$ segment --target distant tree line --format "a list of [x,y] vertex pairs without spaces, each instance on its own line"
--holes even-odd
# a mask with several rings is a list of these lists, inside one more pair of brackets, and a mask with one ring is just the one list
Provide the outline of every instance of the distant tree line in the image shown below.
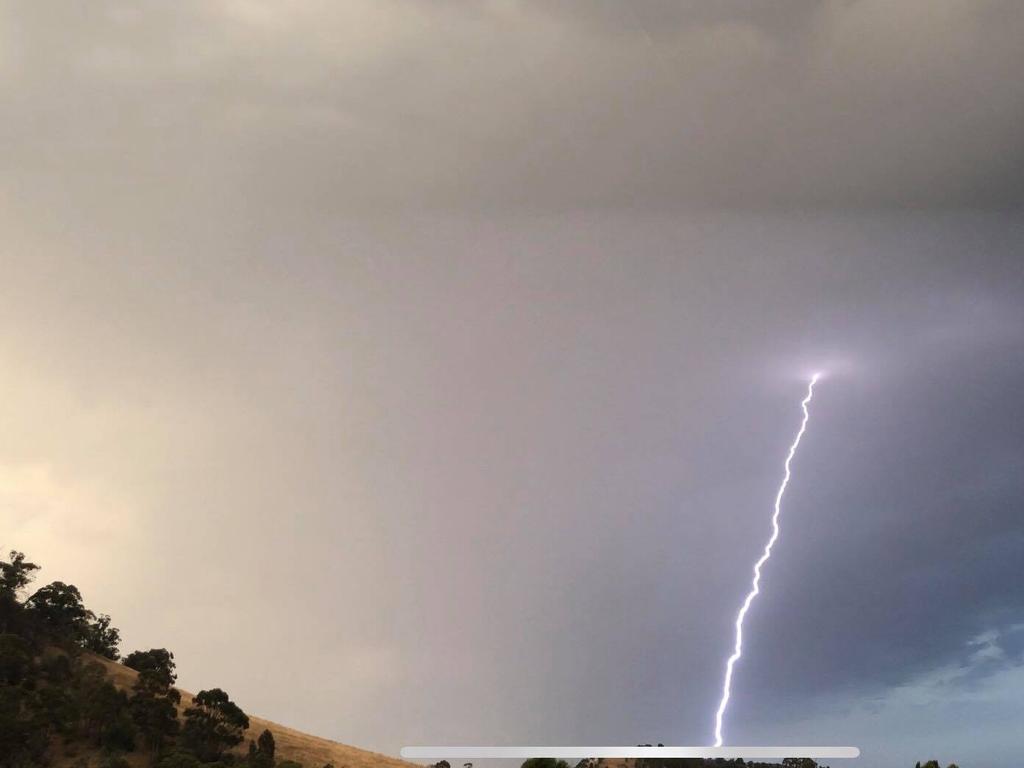
[[[784,758],[781,763],[767,763],[744,760],[740,758],[731,759],[679,758],[646,757],[627,761],[627,765],[637,768],[819,768],[818,763],[810,758]],[[521,768],[571,768],[568,762],[561,759],[541,757],[528,759],[521,764]],[[603,768],[609,765],[606,761],[596,758],[586,758],[578,762],[573,768]],[[936,759],[923,763],[917,762],[914,768],[942,768]],[[451,768],[449,761],[443,760],[428,768]],[[955,763],[951,763],[946,768],[959,768]],[[464,768],[472,768],[472,764],[465,764]],[[641,744],[643,748],[652,744]]]
[[[819,768],[818,763],[810,758],[784,758],[781,763],[768,763],[749,761],[737,758],[731,760],[720,758],[715,759],[699,758],[674,758],[644,757],[625,762],[633,768]],[[565,760],[550,758],[531,758],[521,763],[521,768],[572,768]],[[596,758],[586,758],[578,762],[573,768],[607,768],[609,762]],[[923,763],[917,762],[914,768],[942,768],[936,759]],[[440,761],[429,768],[452,768],[447,761]],[[959,768],[956,764],[948,764],[947,768]],[[650,747],[652,744],[641,744],[640,746]]]
[[235,754],[251,722],[243,710],[219,687],[198,692],[189,706],[180,712],[181,694],[174,687],[176,676],[173,652],[160,648],[129,653],[121,662],[138,673],[131,691],[119,690],[108,677],[106,669],[92,654],[115,661],[120,658],[120,634],[109,616],[88,611],[76,586],[57,581],[29,593],[38,565],[28,561],[22,552],[11,551],[7,560],[0,559],[0,768],[45,768],[58,750],[78,768],[128,768],[127,753],[144,753],[155,768],[302,768],[297,762],[276,759],[274,735],[266,729],[249,746],[246,755]]
[[[649,757],[627,761],[635,768],[813,768],[819,768],[818,763],[810,758],[784,758],[781,763],[767,763],[751,761],[745,761],[740,758],[730,760],[719,758],[715,759],[697,758],[669,758]],[[552,758],[531,758],[522,763],[521,768],[571,768],[565,760]],[[578,762],[574,768],[601,768],[608,765],[605,761],[595,758],[587,758]],[[931,760],[923,764],[917,762],[914,768],[942,768],[937,760]],[[430,768],[452,768],[447,761],[441,761]],[[959,768],[955,763],[951,763],[946,768]],[[650,744],[642,744],[641,746],[653,746]]]

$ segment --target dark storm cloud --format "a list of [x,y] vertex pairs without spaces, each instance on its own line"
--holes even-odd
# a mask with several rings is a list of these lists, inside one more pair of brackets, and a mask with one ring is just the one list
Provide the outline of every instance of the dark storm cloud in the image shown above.
[[[954,216],[939,226],[921,218],[892,228],[886,221],[860,219],[856,235],[841,224],[785,237],[791,256],[768,255],[783,225],[733,226],[746,233],[728,246],[731,253],[759,249],[766,268],[758,271],[758,259],[704,272],[701,285],[735,286],[714,299],[716,323],[701,321],[706,347],[735,362],[836,359],[836,374],[819,387],[810,433],[801,451],[784,518],[784,534],[764,578],[764,595],[751,614],[732,718],[740,734],[746,721],[791,707],[805,715],[812,697],[874,696],[949,664],[963,663],[972,639],[987,631],[1007,632],[1024,614],[1024,596],[1018,575],[1024,548],[1021,521],[1024,416],[1014,395],[1024,382],[1020,352],[1022,272],[1017,254],[1020,226],[1006,220]],[[634,608],[633,622],[664,638],[651,648],[631,634],[607,654],[625,659],[639,644],[661,678],[677,682],[688,720],[700,722],[699,707],[691,710],[695,656],[714,669],[730,634],[730,621],[767,528],[768,503],[776,486],[783,448],[795,424],[799,386],[764,401],[751,400],[738,370],[739,381],[724,385],[715,398],[720,422],[687,431],[695,451],[680,462],[701,478],[702,495],[653,498],[638,525],[644,534],[627,533],[621,545],[650,564],[643,608]],[[1020,663],[1010,649],[1003,656],[969,668],[969,678],[978,679]],[[701,568],[696,597],[692,592],[694,548],[716,553]],[[746,526],[716,534],[706,518],[720,513]],[[670,728],[673,715],[645,711],[646,722]],[[623,668],[622,687],[631,690],[637,660]],[[744,488],[707,493],[741,475]],[[692,307],[693,297],[676,296],[677,307]],[[712,679],[697,699],[714,698]],[[614,591],[614,578],[596,582]],[[634,481],[647,475],[638,464]]]
[[[790,596],[764,615],[764,644],[753,647],[749,673],[767,689],[834,692],[837,688],[904,684],[923,672],[963,658],[972,637],[987,630],[1004,630],[1024,616],[1024,587],[1017,576],[1024,551],[1024,533],[1021,529],[1024,463],[1019,434],[1024,421],[1014,394],[1024,382],[1015,338],[996,345],[976,340],[971,351],[961,349],[922,363],[915,349],[900,349],[889,364],[915,373],[859,398],[837,392],[833,401],[824,395],[821,410],[835,406],[844,416],[822,415],[817,424],[821,430],[801,464],[806,490],[791,500],[790,541],[772,576],[773,594]],[[808,629],[797,653],[790,653],[793,627],[802,622]],[[1020,662],[1010,654],[984,668],[989,674],[1002,665]]]
[[[917,242],[929,255],[929,267],[904,272],[893,264],[874,273],[868,254],[860,254],[861,266],[834,286],[805,284],[802,300],[830,314],[820,334],[843,345],[852,356],[848,375],[824,380],[816,400],[811,432],[802,450],[784,521],[785,533],[764,583],[772,602],[753,611],[756,635],[743,664],[754,703],[788,692],[830,695],[902,685],[941,665],[962,662],[974,637],[987,631],[1006,632],[1007,653],[969,672],[973,679],[1019,663],[1010,638],[1024,611],[1024,590],[1017,575],[1024,552],[1024,447],[1021,443],[1024,416],[1015,393],[1024,382],[1020,346],[1024,317],[1019,310],[1023,270],[1016,255],[1019,224],[994,227],[962,219],[958,235],[944,243],[936,228]],[[879,252],[909,254],[899,241],[882,239],[867,246]]]
[[[88,11],[56,4],[9,6],[5,12],[8,44],[4,50],[5,138],[28,191],[40,182],[28,170],[44,157],[90,169],[108,196],[139,183],[172,182],[173,168],[204,174],[202,157],[219,156],[249,186],[249,205],[280,209],[279,189],[298,205],[328,199],[336,209],[455,208],[559,210],[581,206],[660,208],[724,206],[751,208],[1015,206],[1024,201],[1024,146],[1018,130],[1024,116],[1023,10],[1014,2],[903,2],[671,3],[651,0],[631,3],[362,3],[296,6],[286,12],[269,4],[235,2],[164,5],[93,4]],[[166,194],[186,194],[177,178]],[[117,158],[132,159],[128,176]]]
[[613,0],[598,0],[591,2],[544,3],[540,0],[529,3],[539,11],[558,16],[566,16],[578,23],[591,25],[606,35],[639,34],[666,42],[671,41],[688,28],[711,30],[720,25],[738,25],[753,28],[771,35],[781,37],[805,32],[808,25],[822,9],[821,4],[800,0],[784,0],[769,4],[751,2],[747,0],[727,0],[715,3],[704,3],[687,0],[639,0],[633,3],[620,3]]
[[581,120],[563,113],[564,124],[577,127],[557,149],[564,163],[577,162],[572,175],[603,191],[576,191],[587,199],[652,205],[682,202],[762,207],[985,205],[1020,204],[1024,187],[1024,150],[1012,126],[1021,118],[1024,94],[1012,73],[1021,65],[1019,47],[1013,42],[1021,28],[1021,10],[1010,3],[970,4],[903,4],[898,8],[871,2],[698,3],[643,0],[636,3],[536,4],[554,14],[569,14],[600,37],[605,52],[593,55],[593,64],[618,56],[638,37],[646,41],[645,67],[600,68],[601,88],[592,94],[591,113]]

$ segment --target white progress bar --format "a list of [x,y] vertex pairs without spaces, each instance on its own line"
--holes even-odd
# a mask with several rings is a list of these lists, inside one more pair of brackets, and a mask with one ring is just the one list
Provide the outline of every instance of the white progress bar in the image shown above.
[[408,759],[437,760],[488,759],[525,759],[537,757],[546,757],[563,759],[608,758],[743,758],[780,759],[788,757],[803,757],[823,759],[859,758],[860,750],[855,747],[817,746],[789,746],[781,747],[759,746],[703,747],[573,746],[406,746],[400,750],[401,757]]

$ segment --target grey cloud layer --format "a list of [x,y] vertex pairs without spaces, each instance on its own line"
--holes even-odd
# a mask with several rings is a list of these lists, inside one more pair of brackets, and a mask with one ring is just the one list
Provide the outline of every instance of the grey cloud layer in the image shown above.
[[[784,724],[828,723],[830,741],[843,742],[842,725],[813,709],[826,698],[841,709],[907,686],[936,669],[963,664],[962,689],[1020,672],[1021,542],[1022,228],[1011,207],[1021,204],[1022,6],[1013,2],[801,3],[412,3],[347,3],[9,4],[0,11],[0,221],[4,234],[0,302],[0,471],[14,540],[120,620],[130,645],[166,644],[178,654],[185,686],[222,685],[253,711],[334,738],[392,751],[407,742],[704,742],[735,607],[767,528],[766,514],[808,366],[830,363],[784,517],[784,533],[755,610],[731,716],[737,738]],[[949,734],[966,722],[950,717],[935,726]]]
[[114,194],[136,184],[169,183],[168,194],[187,194],[179,185],[224,183],[207,177],[211,159],[246,186],[255,206],[278,208],[283,202],[266,189],[285,190],[295,206],[321,199],[340,209],[422,208],[563,209],[578,206],[899,207],[1020,205],[1024,191],[1024,154],[1018,128],[1024,113],[1020,39],[1024,32],[1024,12],[1014,2],[790,3],[672,3],[652,1],[631,3],[365,3],[300,5],[290,8],[231,2],[141,6],[112,2],[83,9],[56,4],[11,6],[4,11],[10,44],[4,54],[5,134],[26,175],[34,178],[43,156],[57,168],[69,163],[93,174]]

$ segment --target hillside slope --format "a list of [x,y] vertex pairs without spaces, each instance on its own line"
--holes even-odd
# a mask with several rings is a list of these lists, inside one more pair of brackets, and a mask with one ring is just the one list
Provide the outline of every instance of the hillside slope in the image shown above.
[[[250,739],[254,739],[266,728],[274,734],[278,758],[297,761],[306,768],[321,768],[328,763],[337,768],[423,768],[407,761],[305,734],[290,728],[250,715],[250,727],[245,736],[245,740],[237,751],[244,753]],[[92,654],[85,654],[104,666],[111,681],[119,688],[130,690],[137,677],[137,672],[123,665]],[[182,696],[181,711],[192,703],[193,694],[178,688]]]

